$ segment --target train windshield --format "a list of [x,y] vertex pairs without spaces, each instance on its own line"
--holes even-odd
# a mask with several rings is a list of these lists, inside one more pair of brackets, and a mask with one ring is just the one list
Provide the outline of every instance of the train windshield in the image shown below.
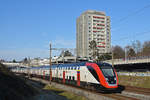
[[97,63],[97,64],[102,71],[102,73],[103,73],[105,77],[114,77],[115,75],[113,69],[111,65],[107,63]]
[[114,73],[112,68],[103,68],[101,69],[105,77],[114,77]]

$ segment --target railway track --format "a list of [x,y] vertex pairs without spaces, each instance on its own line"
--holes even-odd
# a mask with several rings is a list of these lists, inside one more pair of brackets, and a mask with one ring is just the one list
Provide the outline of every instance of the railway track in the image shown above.
[[131,86],[125,86],[125,90],[121,92],[123,93],[120,94],[131,96],[129,97],[134,97],[139,99],[142,100],[150,100],[150,89],[146,88],[135,87]]
[[[85,96],[91,100],[91,99],[94,100],[98,100],[100,98],[101,98],[100,100],[150,100],[150,89],[136,87],[128,86],[123,86],[119,85],[119,91],[116,92],[118,93],[109,92],[105,92],[104,94],[104,92],[91,89],[87,89],[79,87],[73,86],[74,85],[63,84],[55,82],[53,82],[54,87],[56,84],[57,86],[55,87],[63,89],[71,88],[68,90],[67,91],[75,92],[77,94],[81,95],[81,94]],[[45,84],[49,84],[49,82],[50,81],[46,80],[40,78],[34,77],[29,79],[37,81],[39,81]]]
[[141,94],[141,93],[145,95],[150,95],[150,89],[146,88],[135,87],[131,86],[125,86],[125,91],[130,92],[132,92]]
[[[149,97],[150,91],[149,91],[150,89],[140,88],[135,87],[125,86],[125,90],[124,90],[120,93],[104,93],[99,91],[93,90],[82,88],[77,87],[75,86],[63,84],[58,83],[54,82],[53,81],[53,85],[57,85],[56,84],[60,86],[57,86],[57,88],[66,89],[70,87],[71,92],[75,92],[76,94],[80,93],[78,94],[81,95],[81,93],[88,98],[94,100],[98,100],[98,98],[102,98],[99,100],[150,100],[150,95]],[[38,78],[32,78],[32,79],[40,81],[46,84],[49,84],[49,81],[48,80],[38,79],[40,78],[36,79]],[[79,91],[81,92],[78,92]]]

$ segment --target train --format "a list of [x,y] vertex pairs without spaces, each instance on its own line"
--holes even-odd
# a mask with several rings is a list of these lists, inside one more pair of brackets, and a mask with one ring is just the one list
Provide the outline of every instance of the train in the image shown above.
[[51,73],[50,70],[50,66],[31,67],[16,68],[12,69],[13,72],[18,73],[29,75],[31,76],[43,78],[49,80],[51,76],[52,81],[60,82],[61,83],[65,84],[69,84],[81,87],[88,87],[97,89],[102,90],[100,89],[105,89],[110,90],[119,88],[118,87],[118,78],[117,74],[115,70],[112,66],[112,65],[107,63],[103,63],[99,62],[100,63],[88,62],[81,62],[77,63],[73,63],[63,64],[52,65],[51,68]]

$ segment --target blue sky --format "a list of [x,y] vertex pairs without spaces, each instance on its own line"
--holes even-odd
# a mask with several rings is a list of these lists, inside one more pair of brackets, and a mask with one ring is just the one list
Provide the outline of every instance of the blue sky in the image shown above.
[[[76,18],[83,12],[90,9],[100,11],[105,11],[107,16],[111,16],[111,27],[112,41],[112,45],[119,45],[123,47],[130,44],[136,40],[140,40],[141,42],[145,41],[150,40],[150,19],[149,21],[150,15],[150,0],[0,0],[0,59],[10,60],[15,59],[20,60],[26,57],[32,57],[30,58],[39,57],[44,58],[49,56],[49,43],[52,41],[53,47],[60,48],[76,48]],[[61,52],[57,51],[53,53],[53,56],[57,55]]]

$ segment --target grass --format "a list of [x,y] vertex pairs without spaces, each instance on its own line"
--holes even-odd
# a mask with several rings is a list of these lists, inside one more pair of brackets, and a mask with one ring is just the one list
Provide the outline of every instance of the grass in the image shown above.
[[145,88],[150,88],[150,77],[140,76],[129,76],[119,75],[118,77],[119,83],[120,85],[124,85],[133,86]]
[[73,93],[65,91],[61,89],[56,88],[53,86],[46,85],[44,88],[44,89],[49,90],[53,92],[58,95],[62,96],[68,99],[69,100],[87,100],[85,97],[77,95]]
[[0,72],[6,75],[12,75],[13,73],[8,70],[5,65],[4,65],[0,63]]
[[17,76],[16,76],[6,68],[7,67],[2,64],[0,64],[0,100],[22,100],[26,97],[29,97],[36,94],[37,92],[34,88],[27,84],[26,81]]

